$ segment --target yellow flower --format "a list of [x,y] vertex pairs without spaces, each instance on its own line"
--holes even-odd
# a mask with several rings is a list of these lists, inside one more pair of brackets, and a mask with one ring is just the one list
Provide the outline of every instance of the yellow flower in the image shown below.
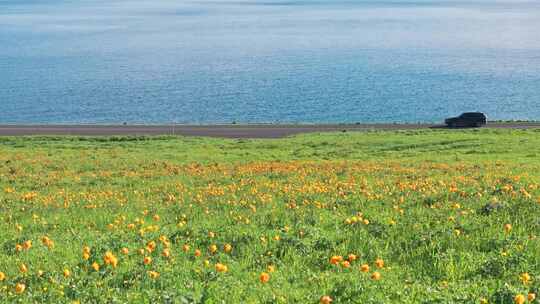
[[148,271],[148,275],[151,277],[149,278],[156,279],[158,278],[160,274],[158,272],[154,271]]
[[533,302],[536,298],[536,294],[534,293],[529,293],[527,297],[527,298],[529,302]]
[[66,278],[70,276],[71,274],[71,273],[68,269],[64,269],[63,274],[65,278],[66,276]]
[[90,254],[87,252],[83,252],[83,257],[82,255],[83,259],[84,260],[88,260],[90,258]]
[[93,262],[91,266],[92,266],[92,267],[95,271],[99,271],[100,267],[100,266],[97,262]]
[[480,304],[488,304],[489,303],[487,299],[485,298],[481,298],[480,300]]
[[219,272],[226,272],[228,271],[228,267],[226,265],[219,263],[218,262],[215,266],[216,271]]
[[20,294],[24,292],[26,288],[25,284],[21,283],[17,283],[15,287],[15,289],[16,293]]
[[271,273],[275,272],[275,266],[271,265],[269,265],[267,266],[267,270],[270,274]]
[[520,276],[520,280],[521,280],[523,284],[528,284],[530,282],[531,278],[531,276],[527,273],[522,273]]
[[211,253],[213,253],[217,252],[218,248],[217,249],[217,245],[213,244],[211,245],[210,245],[209,249]]
[[270,275],[268,273],[264,272],[262,272],[259,277],[260,281],[263,283],[267,283],[270,279]]
[[520,294],[519,294],[514,297],[514,303],[517,304],[524,304],[526,299],[524,295]]
[[230,253],[232,250],[232,245],[228,244],[225,244],[224,246],[224,250],[226,253]]
[[6,279],[6,275],[2,272],[0,272],[0,281],[4,281]]
[[505,232],[508,233],[512,230],[512,225],[508,223],[509,224],[505,224],[504,227]]

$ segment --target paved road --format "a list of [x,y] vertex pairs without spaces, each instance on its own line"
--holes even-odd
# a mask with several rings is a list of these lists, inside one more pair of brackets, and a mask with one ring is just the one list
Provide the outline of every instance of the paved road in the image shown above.
[[[273,125],[266,125],[144,125],[0,125],[0,136],[48,135],[104,136],[123,135],[168,135],[201,136],[232,138],[279,138],[301,133],[343,131],[380,130],[397,130],[439,128],[445,128],[445,126],[429,124],[367,124],[299,125]],[[489,123],[486,128],[514,128],[518,129],[529,128],[540,128],[540,123],[530,122],[518,123]]]

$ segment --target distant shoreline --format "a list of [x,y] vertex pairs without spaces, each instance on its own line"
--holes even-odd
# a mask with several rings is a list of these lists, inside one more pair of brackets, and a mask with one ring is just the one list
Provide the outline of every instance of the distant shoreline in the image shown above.
[[[216,125],[107,125],[86,125],[82,124],[78,125],[47,124],[33,125],[29,124],[25,125],[9,124],[0,125],[0,136],[25,136],[48,135],[95,136],[130,136],[145,135],[149,136],[164,135],[198,136],[207,137],[234,138],[280,138],[292,135],[305,133],[361,131],[374,130],[403,130],[426,129],[445,129],[445,125],[435,124],[408,124],[374,123],[372,124],[238,124]],[[485,128],[527,129],[540,128],[540,122],[489,122]]]

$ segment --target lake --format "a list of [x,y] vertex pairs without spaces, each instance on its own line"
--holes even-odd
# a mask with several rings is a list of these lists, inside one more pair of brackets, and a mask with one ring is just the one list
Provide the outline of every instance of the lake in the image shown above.
[[397,0],[390,1],[256,0],[235,1],[113,0],[0,0],[0,123],[234,123],[435,122],[464,111],[484,111],[491,120],[540,120],[540,1],[473,1]]

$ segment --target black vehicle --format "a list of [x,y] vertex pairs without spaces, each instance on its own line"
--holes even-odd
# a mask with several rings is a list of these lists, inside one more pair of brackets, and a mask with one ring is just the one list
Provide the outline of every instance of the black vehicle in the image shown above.
[[480,127],[486,125],[487,119],[485,114],[480,112],[469,112],[461,114],[460,116],[445,119],[445,123],[448,127],[452,128],[457,127]]

